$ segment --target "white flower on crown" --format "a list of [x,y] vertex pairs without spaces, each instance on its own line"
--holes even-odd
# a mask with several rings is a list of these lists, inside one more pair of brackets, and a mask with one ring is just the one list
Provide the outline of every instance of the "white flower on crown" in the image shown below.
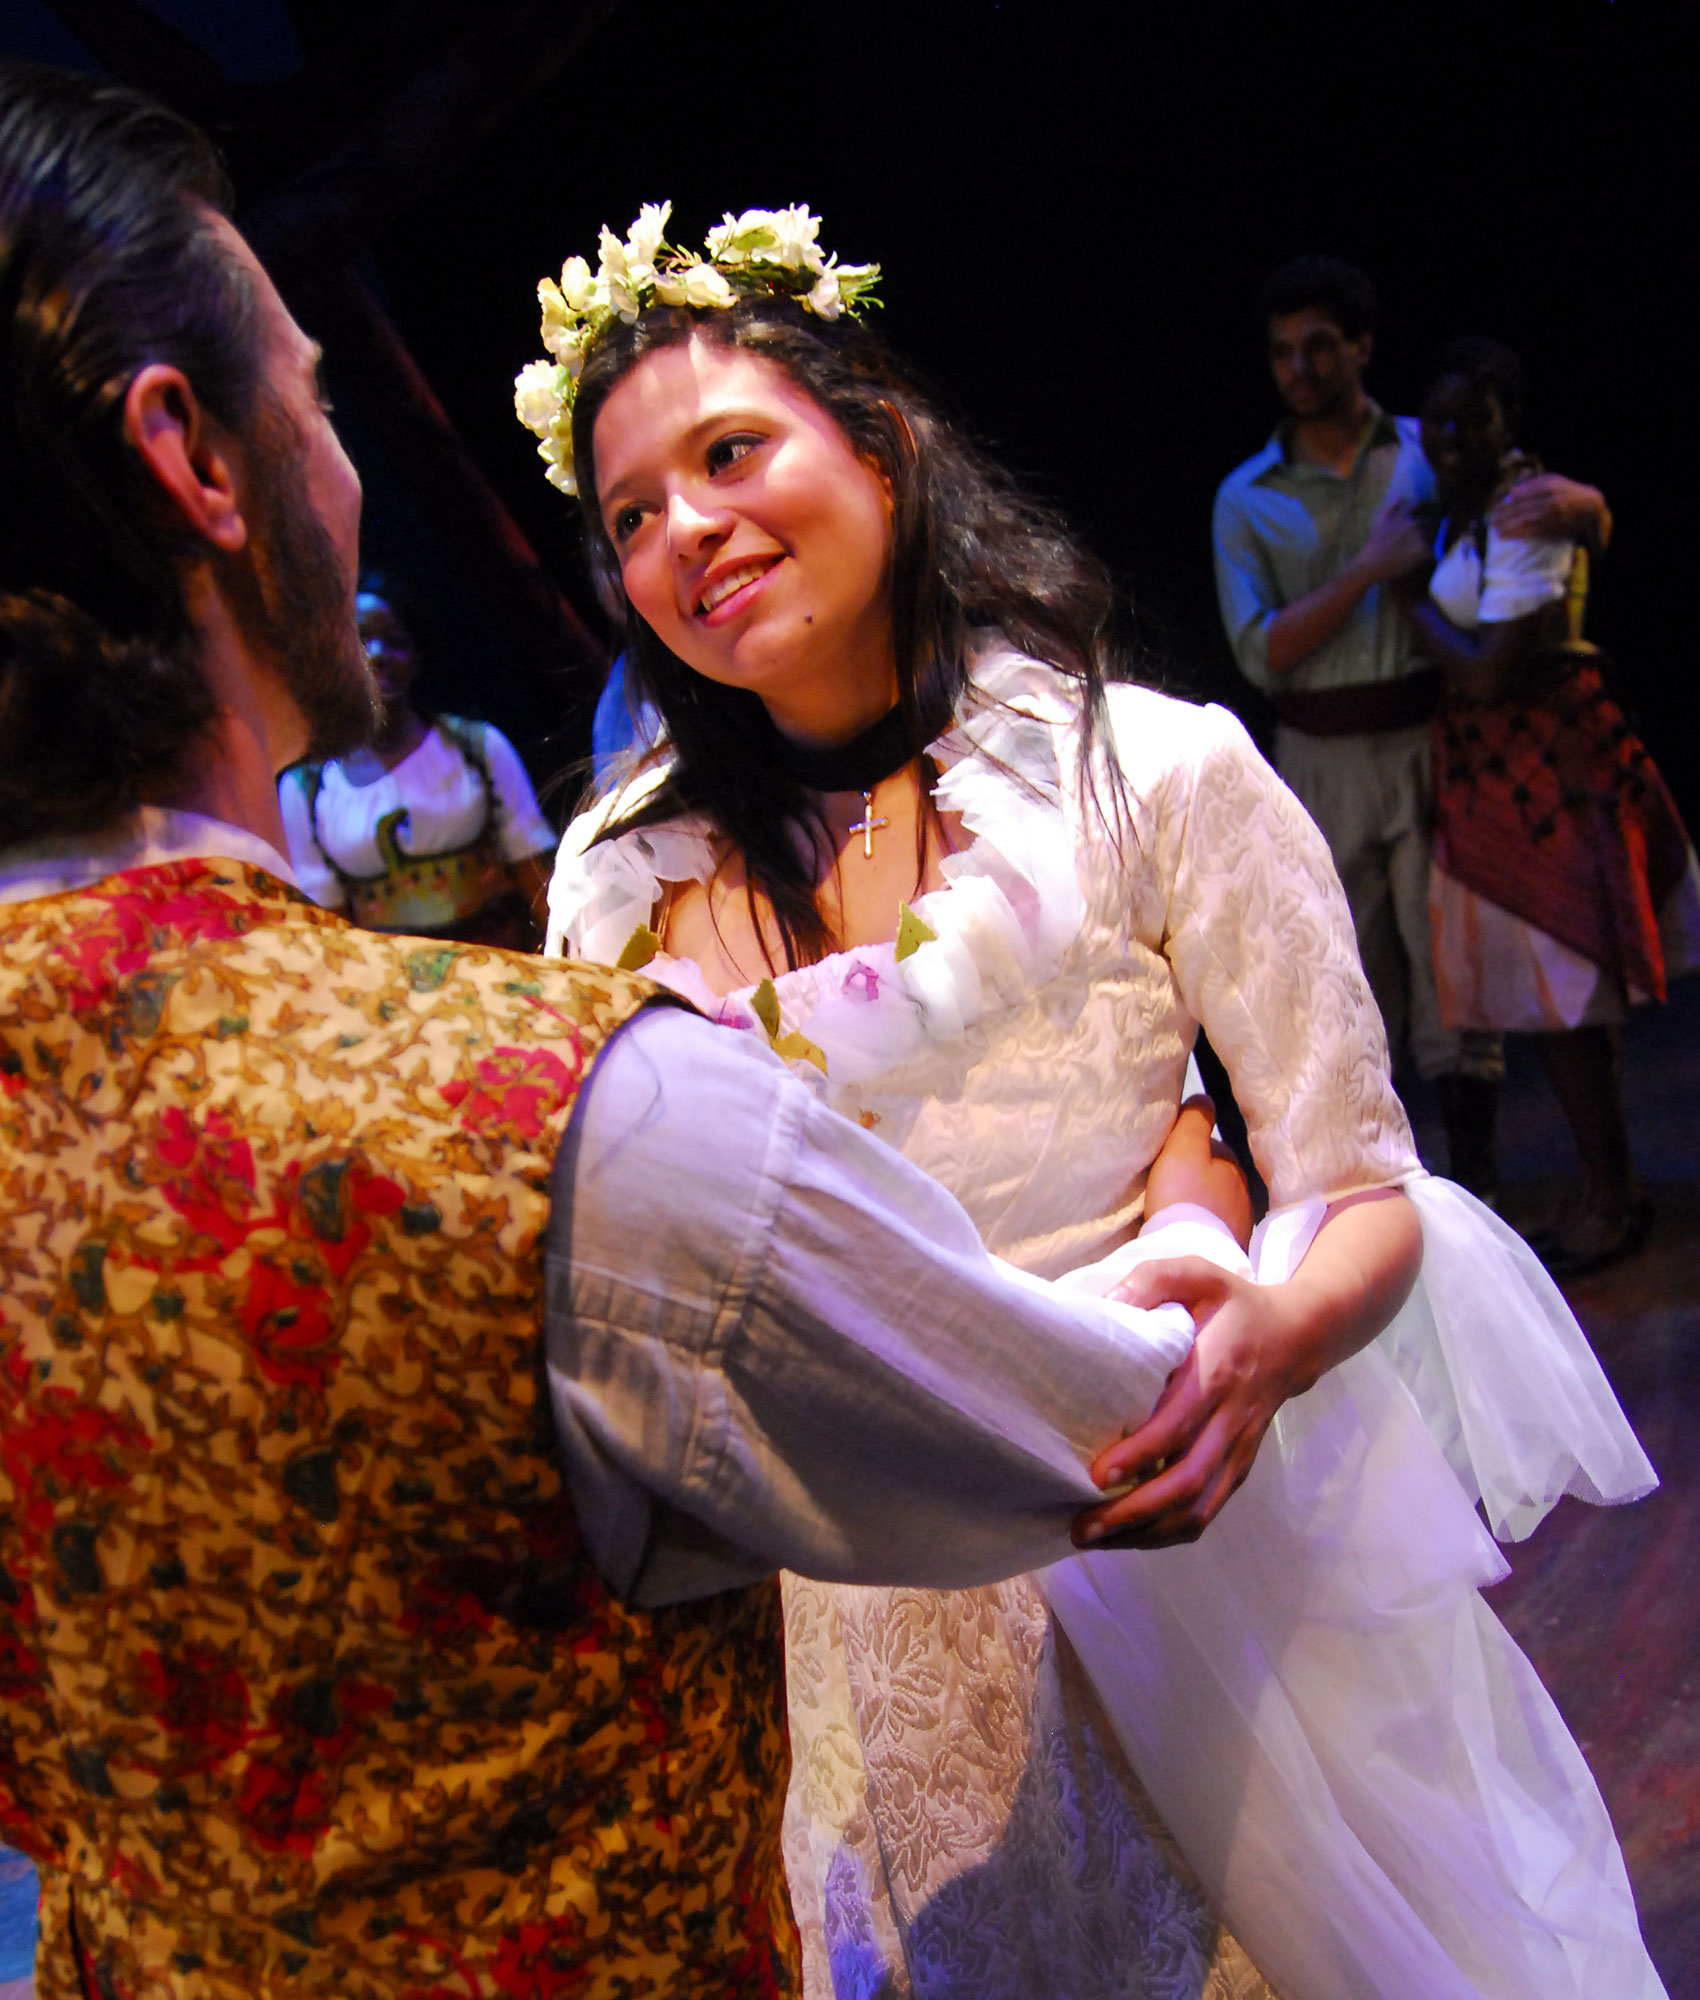
[[542,339],[546,349],[558,362],[566,359],[566,350],[576,344],[580,336],[579,313],[568,302],[559,286],[552,279],[544,278],[538,285]]
[[544,278],[538,286],[543,342],[551,359],[530,364],[515,379],[515,413],[541,440],[539,448],[550,482],[569,495],[577,491],[572,461],[571,414],[586,353],[614,317],[632,324],[651,302],[702,310],[727,308],[745,296],[787,295],[825,321],[858,311],[880,275],[878,265],[841,266],[823,255],[818,244],[819,220],[801,203],[779,210],[749,210],[736,217],[728,213],[706,238],[707,259],[666,243],[671,203],[643,204],[623,243],[605,224],[599,233],[599,268],[593,276],[585,258],[572,256],[563,264],[559,281]]
[[542,438],[547,436],[555,418],[560,392],[558,363],[538,359],[526,365],[515,378],[515,412],[521,424]]
[[704,241],[712,263],[729,268],[745,264],[748,239],[763,232],[771,218],[770,211],[752,210],[737,218],[726,211],[721,224],[709,231]]
[[737,295],[723,273],[710,264],[691,258],[670,270],[658,272],[655,287],[656,299],[664,305],[723,309],[735,303]]
[[771,218],[772,246],[771,255],[774,261],[789,269],[823,272],[827,266],[817,242],[821,219],[810,214],[805,204],[798,204],[775,212]]
[[515,411],[520,422],[540,437],[539,455],[545,462],[547,479],[570,497],[578,490],[573,469],[570,418],[573,383],[571,372],[556,362],[539,360],[526,365],[515,378]]
[[622,278],[626,275],[626,247],[605,223],[599,232],[599,278],[605,282],[616,276]]
[[736,295],[726,277],[711,264],[698,262],[689,267],[684,274],[685,303],[696,308],[726,308],[735,303]]
[[586,259],[576,255],[567,259],[562,268],[558,289],[566,305],[573,313],[583,315],[592,305],[596,296],[596,283]]
[[545,478],[568,497],[577,497],[578,486],[570,454],[570,444],[563,446],[559,440],[552,436],[539,445],[539,456],[545,460]]
[[630,230],[625,250],[628,269],[635,276],[640,267],[648,271],[652,282],[658,252],[664,241],[665,228],[672,212],[670,202],[644,204]]
[[823,272],[826,263],[817,243],[820,219],[812,215],[805,204],[797,204],[777,211],[751,209],[736,218],[728,212],[718,227],[710,231],[706,243],[712,262],[725,268],[740,269],[756,264],[774,265],[791,272]]
[[841,294],[836,270],[828,265],[807,295],[806,304],[817,316],[829,321],[838,319],[841,308]]
[[634,322],[642,305],[641,291],[653,282],[653,267],[645,265],[641,259],[634,265],[628,257],[627,246],[604,224],[599,241],[600,266],[596,281],[597,289],[605,289],[609,305],[627,323]]

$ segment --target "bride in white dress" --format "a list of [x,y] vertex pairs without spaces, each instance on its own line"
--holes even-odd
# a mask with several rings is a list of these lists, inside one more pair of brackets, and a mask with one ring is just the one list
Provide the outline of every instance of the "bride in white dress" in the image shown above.
[[[625,615],[632,676],[666,721],[663,745],[568,830],[551,893],[551,948],[645,967],[733,1028],[764,1035],[830,1098],[951,1187],[1000,1256],[1046,1277],[1095,1264],[1139,1303],[1181,1298],[1200,1330],[1155,1415],[1097,1465],[1118,1545],[996,1589],[945,1594],[786,1583],[793,1775],[786,1844],[810,1996],[1257,1996],[1635,2000],[1660,1994],[1604,1805],[1555,1708],[1477,1591],[1506,1570],[1474,1507],[1505,1537],[1525,1534],[1564,1491],[1607,1502],[1643,1494],[1654,1479],[1564,1302],[1515,1235],[1417,1161],[1324,844],[1230,716],[1116,682],[1109,583],[1054,519],[974,455],[878,344],[842,314],[869,275],[824,261],[804,210],[730,218],[695,260],[664,244],[665,210],[646,210],[624,245],[606,232],[598,277],[575,259],[542,294],[551,359],[521,375],[518,401],[560,486],[580,492],[593,565]],[[1124,1270],[1200,1022],[1228,1068],[1273,1205],[1247,1263],[1232,1243]]]

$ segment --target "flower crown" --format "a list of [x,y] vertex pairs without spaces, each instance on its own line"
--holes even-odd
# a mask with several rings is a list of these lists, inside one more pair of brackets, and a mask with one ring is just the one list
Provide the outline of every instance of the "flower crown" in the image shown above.
[[557,281],[545,277],[538,286],[543,342],[551,358],[530,362],[514,380],[517,419],[539,437],[548,480],[566,495],[577,494],[571,438],[572,411],[587,351],[614,319],[630,324],[650,304],[724,310],[743,298],[763,295],[792,297],[823,320],[860,315],[879,276],[879,265],[841,265],[818,248],[819,219],[803,205],[726,216],[705,238],[706,257],[668,244],[663,236],[672,210],[669,202],[643,205],[623,244],[605,225],[600,234],[598,271],[593,276],[584,257],[568,258]]

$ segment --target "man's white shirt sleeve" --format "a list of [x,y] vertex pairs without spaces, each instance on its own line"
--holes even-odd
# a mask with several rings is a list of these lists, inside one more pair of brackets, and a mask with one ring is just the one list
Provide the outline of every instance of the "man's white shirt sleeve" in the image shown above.
[[639,1603],[658,1604],[725,1588],[785,1566],[823,1579],[961,1586],[1039,1567],[1067,1553],[1071,1516],[1100,1497],[1083,1469],[1090,1456],[1147,1412],[1193,1337],[1181,1307],[1146,1312],[1043,1284],[991,1257],[956,1201],[894,1151],[826,1108],[758,1043],[673,1008],[643,1012],[605,1049],[583,1089],[557,1165],[547,1264],[547,1367],[561,1447],[582,1533],[609,1583]]

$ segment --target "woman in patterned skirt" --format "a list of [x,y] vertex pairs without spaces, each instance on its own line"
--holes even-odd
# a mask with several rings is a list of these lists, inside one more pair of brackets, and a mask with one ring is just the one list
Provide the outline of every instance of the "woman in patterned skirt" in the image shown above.
[[1436,833],[1430,895],[1437,985],[1448,1026],[1532,1034],[1576,1140],[1583,1170],[1579,1194],[1539,1246],[1555,1274],[1578,1275],[1624,1257],[1644,1240],[1652,1210],[1635,1183],[1622,1096],[1618,1030],[1631,1000],[1664,998],[1668,979],[1700,962],[1700,880],[1692,847],[1658,769],[1602,681],[1602,656],[1581,637],[1587,590],[1587,550],[1565,539],[1507,539],[1494,527],[1494,504],[1541,468],[1514,444],[1525,392],[1521,362],[1497,342],[1467,337],[1438,356],[1422,411],[1422,435],[1444,510],[1432,564],[1406,581],[1401,601],[1425,649],[1443,668],[1447,694],[1435,728]]

